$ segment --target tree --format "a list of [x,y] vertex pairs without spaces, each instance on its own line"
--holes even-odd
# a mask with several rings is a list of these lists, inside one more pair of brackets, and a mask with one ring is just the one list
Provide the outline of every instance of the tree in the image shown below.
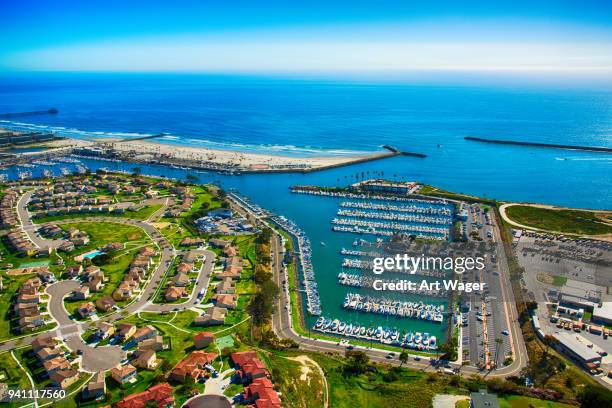
[[186,181],[190,184],[195,184],[199,182],[199,178],[198,177],[191,174],[188,174],[186,177]]
[[400,353],[399,357],[400,363],[401,361],[400,367],[408,361],[408,353],[404,350]]
[[369,361],[368,357],[365,352],[358,350],[350,350],[346,349],[345,356],[347,360],[347,364],[345,365],[344,370],[345,374],[350,375],[356,375],[365,373],[368,365]]

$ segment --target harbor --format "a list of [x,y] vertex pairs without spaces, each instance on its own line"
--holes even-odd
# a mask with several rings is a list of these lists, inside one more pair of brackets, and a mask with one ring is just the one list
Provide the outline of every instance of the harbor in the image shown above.
[[442,323],[443,317],[444,306],[440,305],[426,304],[422,302],[404,302],[397,300],[364,296],[354,293],[347,293],[342,306],[345,309],[350,309],[365,313],[375,313],[403,318],[409,318],[432,321],[438,323]]
[[428,332],[415,332],[380,326],[365,326],[330,318],[320,317],[313,326],[313,330],[323,333],[358,339],[364,341],[375,342],[388,345],[422,351],[434,351],[438,350],[438,340],[436,336],[432,335]]

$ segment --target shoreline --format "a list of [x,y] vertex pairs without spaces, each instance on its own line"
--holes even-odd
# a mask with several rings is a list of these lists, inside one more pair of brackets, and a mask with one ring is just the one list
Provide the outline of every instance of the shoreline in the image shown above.
[[263,173],[307,173],[403,155],[404,153],[396,149],[385,148],[381,151],[343,156],[327,156],[297,157],[274,154],[256,153],[225,149],[217,149],[162,143],[148,139],[106,139],[93,141],[73,138],[67,138],[60,141],[48,143],[42,151],[13,153],[11,159],[2,163],[2,168],[27,162],[36,159],[51,159],[55,156],[74,154],[79,157],[127,162],[137,164],[153,164],[234,174]]

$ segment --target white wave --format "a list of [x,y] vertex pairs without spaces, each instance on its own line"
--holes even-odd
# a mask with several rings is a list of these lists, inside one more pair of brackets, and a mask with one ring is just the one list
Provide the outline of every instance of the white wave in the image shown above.
[[[313,155],[326,156],[341,156],[365,154],[370,153],[365,151],[338,149],[328,149],[305,146],[301,147],[293,145],[265,144],[253,145],[236,142],[220,142],[207,139],[198,139],[194,138],[182,139],[181,137],[172,135],[165,135],[158,139],[159,142],[167,141],[168,143],[187,144],[205,146],[222,150],[225,149],[265,153],[272,151],[281,154],[303,156]],[[4,123],[9,123],[14,130],[23,131],[45,131],[54,132],[63,136],[79,138],[93,137],[100,138],[138,138],[143,137],[154,136],[150,133],[126,132],[89,131],[73,128],[68,128],[60,126],[51,126],[28,123],[9,121],[1,121]]]

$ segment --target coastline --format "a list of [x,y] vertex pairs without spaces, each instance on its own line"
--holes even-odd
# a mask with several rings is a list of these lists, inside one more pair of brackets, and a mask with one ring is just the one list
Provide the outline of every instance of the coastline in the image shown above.
[[148,139],[101,139],[87,140],[71,138],[66,138],[58,141],[47,143],[44,150],[16,153],[11,164],[30,161],[36,158],[50,158],[55,155],[75,154],[81,157],[116,160],[139,164],[158,164],[176,167],[206,170],[228,173],[305,173],[344,166],[402,155],[400,151],[387,148],[382,151],[342,156],[322,156],[302,157],[248,152],[225,149],[218,149],[161,143]]

